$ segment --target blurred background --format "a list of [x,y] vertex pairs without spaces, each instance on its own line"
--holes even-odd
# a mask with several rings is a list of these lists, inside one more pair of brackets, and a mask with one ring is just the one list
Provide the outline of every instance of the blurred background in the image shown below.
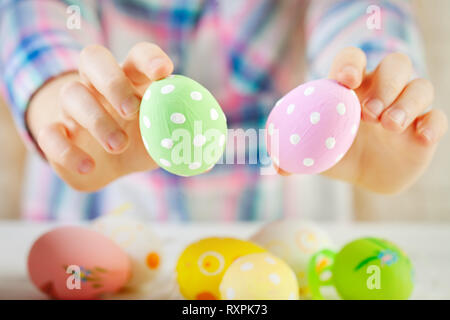
[[[353,189],[353,203],[354,219],[367,221],[378,220],[401,220],[450,221],[450,134],[447,134],[442,141],[431,166],[419,181],[405,193],[393,196],[377,195],[357,188]],[[448,60],[450,56],[450,24],[448,14],[450,10],[450,0],[415,0],[416,13],[423,35],[430,78],[435,85],[436,97],[434,106],[444,109],[450,116],[450,91],[448,87],[448,82],[450,78],[450,64]],[[20,201],[26,151],[14,127],[13,122],[6,105],[0,98],[0,219],[18,219],[20,215]]]

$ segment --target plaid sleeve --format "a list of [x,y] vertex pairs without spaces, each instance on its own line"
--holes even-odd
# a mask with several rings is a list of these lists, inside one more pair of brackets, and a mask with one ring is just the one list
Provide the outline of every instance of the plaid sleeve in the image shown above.
[[310,66],[309,75],[310,79],[325,77],[331,65],[333,59],[340,50],[348,46],[355,46],[360,48],[367,54],[368,70],[373,70],[386,54],[394,52],[403,52],[411,58],[417,75],[424,75],[426,71],[425,62],[420,34],[415,19],[410,1],[404,0],[356,0],[323,0],[319,1],[311,1],[307,16],[306,30],[307,50],[307,58]]
[[25,118],[26,112],[30,99],[37,90],[50,79],[63,73],[77,69],[77,62],[80,49],[90,43],[102,43],[98,18],[96,12],[95,1],[59,1],[43,0],[37,1],[15,0],[5,0],[0,3],[0,65],[0,91],[8,102],[18,128],[27,146],[33,148],[34,144],[26,125]]

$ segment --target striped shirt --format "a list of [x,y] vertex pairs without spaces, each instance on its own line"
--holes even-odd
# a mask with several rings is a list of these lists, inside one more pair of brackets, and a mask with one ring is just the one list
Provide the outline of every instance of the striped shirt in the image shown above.
[[[82,0],[0,0],[0,91],[8,101],[20,132],[26,143],[33,149],[24,116],[31,97],[46,81],[65,72],[77,69],[79,51],[91,43],[105,44],[121,62],[130,48],[139,40],[157,43],[174,61],[176,73],[191,77],[206,86],[219,101],[227,117],[229,128],[262,129],[275,100],[305,80],[325,77],[334,56],[343,48],[351,45],[359,47],[368,55],[368,69],[373,69],[388,52],[400,51],[410,56],[419,74],[424,72],[423,59],[419,34],[409,1],[360,1],[244,0]],[[217,165],[210,173],[188,178],[174,176],[160,169],[126,176],[95,193],[80,193],[69,188],[35,152],[28,157],[23,198],[23,217],[34,220],[67,220],[92,219],[126,203],[131,203],[137,214],[147,219],[184,221],[197,220],[219,220],[223,221],[269,219],[285,216],[313,216],[320,218],[351,210],[351,195],[340,183],[328,181],[321,177],[297,177],[283,178],[276,175],[261,175],[261,163]],[[239,151],[250,160],[251,154],[267,155],[262,142]]]

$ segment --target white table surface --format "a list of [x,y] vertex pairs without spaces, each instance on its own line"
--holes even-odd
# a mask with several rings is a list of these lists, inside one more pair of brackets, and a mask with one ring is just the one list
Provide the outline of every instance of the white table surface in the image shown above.
[[[374,236],[388,239],[397,244],[409,255],[415,267],[416,284],[412,299],[450,299],[450,224],[428,224],[424,223],[408,224],[388,224],[370,223],[332,224],[318,224],[327,230],[338,248],[347,242],[355,238],[365,236]],[[34,240],[41,234],[56,226],[52,224],[33,224],[21,222],[5,221],[0,221],[0,299],[45,299],[46,297],[35,288],[27,277],[26,262],[28,251]],[[257,224],[235,223],[236,224],[190,224],[186,225],[166,224],[153,224],[153,230],[163,238],[165,256],[167,260],[165,273],[159,280],[155,280],[154,287],[149,289],[150,293],[139,295],[135,293],[123,294],[113,298],[136,298],[140,299],[161,298],[180,298],[173,277],[173,270],[177,258],[182,249],[191,242],[197,239],[208,236],[232,236],[245,239],[251,236],[262,224]]]

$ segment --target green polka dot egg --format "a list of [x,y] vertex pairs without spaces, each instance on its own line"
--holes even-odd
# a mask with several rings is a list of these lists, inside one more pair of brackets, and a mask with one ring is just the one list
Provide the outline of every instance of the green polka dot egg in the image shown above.
[[226,117],[217,101],[207,89],[192,79],[179,75],[173,75],[161,80],[153,82],[146,91],[143,97],[140,108],[140,130],[145,148],[154,161],[162,168],[174,174],[182,176],[191,176],[200,174],[212,168],[222,156],[225,146],[227,131]]

